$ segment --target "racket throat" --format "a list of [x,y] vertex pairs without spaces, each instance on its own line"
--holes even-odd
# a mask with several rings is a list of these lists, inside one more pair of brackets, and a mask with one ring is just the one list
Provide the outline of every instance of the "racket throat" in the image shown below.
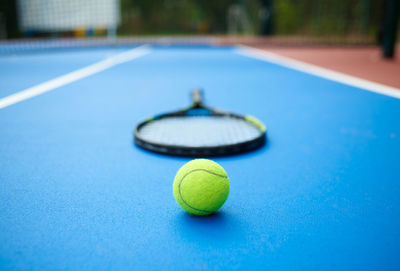
[[191,94],[192,98],[192,108],[204,108],[203,101],[203,94],[201,89],[199,88],[195,89],[194,89]]

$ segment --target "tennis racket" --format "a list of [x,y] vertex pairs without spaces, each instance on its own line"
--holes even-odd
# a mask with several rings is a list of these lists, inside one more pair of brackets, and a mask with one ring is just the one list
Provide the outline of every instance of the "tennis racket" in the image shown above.
[[253,117],[248,115],[244,116],[211,108],[204,105],[202,99],[202,93],[200,89],[196,89],[192,91],[192,106],[183,110],[157,115],[138,124],[135,129],[134,134],[134,140],[137,145],[142,148],[153,152],[178,156],[203,157],[222,156],[247,152],[258,148],[262,146],[266,143],[266,129],[264,124],[260,121]]

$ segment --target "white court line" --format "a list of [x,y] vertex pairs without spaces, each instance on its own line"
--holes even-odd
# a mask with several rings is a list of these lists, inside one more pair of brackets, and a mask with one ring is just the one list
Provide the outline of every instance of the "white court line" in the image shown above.
[[242,45],[238,45],[236,51],[237,53],[245,56],[262,60],[292,69],[327,79],[333,81],[338,82],[373,92],[397,98],[400,98],[400,89],[396,88],[373,82],[328,69],[324,68],[311,64],[296,60],[263,50],[257,49]]
[[84,78],[100,72],[122,63],[124,63],[140,57],[150,53],[150,50],[147,45],[143,45],[119,54],[115,55],[93,64],[80,69],[42,83],[38,85],[31,87],[0,99],[0,109],[34,97],[71,83]]

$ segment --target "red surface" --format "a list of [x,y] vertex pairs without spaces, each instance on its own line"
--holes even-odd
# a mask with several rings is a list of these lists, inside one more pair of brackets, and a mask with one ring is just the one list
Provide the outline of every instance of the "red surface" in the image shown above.
[[329,47],[315,48],[309,47],[305,48],[299,47],[279,47],[255,46],[258,48],[266,50],[284,56],[299,60],[344,73],[375,82],[398,88],[400,88],[400,52],[399,47],[395,59],[389,60],[383,58],[379,47],[363,47],[359,48],[355,47],[347,48],[341,48]]

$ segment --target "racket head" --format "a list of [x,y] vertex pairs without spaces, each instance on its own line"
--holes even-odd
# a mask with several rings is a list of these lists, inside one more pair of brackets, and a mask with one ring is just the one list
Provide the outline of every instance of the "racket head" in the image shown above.
[[245,116],[213,109],[204,106],[200,103],[194,103],[192,107],[184,110],[158,115],[137,125],[134,134],[134,140],[137,145],[142,148],[153,152],[176,156],[203,157],[223,156],[247,152],[258,148],[262,146],[266,143],[266,132],[265,125],[255,118],[250,116]]

